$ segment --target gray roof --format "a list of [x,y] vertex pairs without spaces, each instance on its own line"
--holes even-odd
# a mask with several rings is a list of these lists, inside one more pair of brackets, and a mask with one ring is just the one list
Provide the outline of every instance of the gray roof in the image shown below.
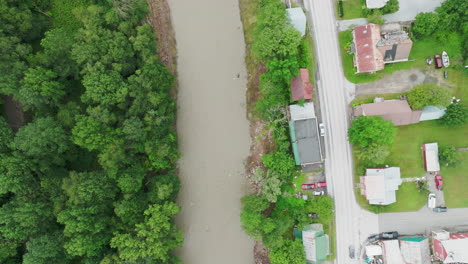
[[422,109],[422,111],[421,116],[419,120],[419,121],[423,121],[430,120],[440,119],[445,113],[446,108],[439,108],[435,106],[427,106]]
[[293,122],[294,121],[305,119],[313,118],[317,117],[315,115],[314,106],[312,102],[309,102],[302,105],[294,104],[296,105],[290,105],[289,108],[290,118]]
[[362,188],[361,192],[365,195],[371,205],[372,204],[387,205],[396,202],[396,189],[397,191],[402,182],[400,174],[400,167],[389,167],[387,168],[378,168],[366,169],[366,176],[362,176],[361,179]]
[[317,127],[317,122],[315,118],[311,118],[302,120],[294,121],[294,125],[296,136],[299,157],[302,164],[308,164],[321,162],[321,152],[320,148],[319,137]]
[[367,8],[371,9],[380,8],[384,7],[388,0],[366,0],[366,4]]
[[405,239],[400,240],[400,245],[401,253],[405,263],[420,264],[431,264],[429,245],[429,242],[427,238],[420,241],[403,240]]
[[286,9],[289,21],[290,24],[297,30],[301,33],[301,36],[304,36],[306,31],[306,21],[307,23],[306,17],[302,9],[303,8],[298,7],[296,8],[290,8]]

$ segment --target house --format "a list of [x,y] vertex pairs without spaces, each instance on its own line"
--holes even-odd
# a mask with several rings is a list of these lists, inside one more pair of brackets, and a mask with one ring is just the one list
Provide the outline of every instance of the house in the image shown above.
[[436,172],[440,171],[440,167],[438,153],[438,144],[436,143],[428,143],[422,145],[424,164],[424,169],[429,172]]
[[393,23],[391,24],[385,24],[381,26],[374,24],[368,24],[356,27],[353,30],[353,48],[355,55],[354,64],[357,69],[357,73],[372,73],[384,69],[384,64],[407,61],[412,47],[412,42],[407,33],[403,31],[398,23]]
[[370,204],[382,205],[386,205],[391,204],[396,202],[396,192],[401,184],[402,182],[399,167],[388,167],[384,168],[376,168],[366,169],[366,175],[360,177],[361,194],[364,195]]
[[435,258],[445,263],[468,263],[468,233],[451,233],[444,230],[434,231],[432,233],[433,242],[432,245]]
[[306,255],[306,260],[308,264],[317,264],[321,263],[325,261],[327,256],[330,255],[329,240],[328,235],[324,233],[322,224],[311,224],[304,227],[301,233],[299,230],[295,229],[295,237],[302,240],[304,248]]
[[297,30],[300,32],[301,36],[304,36],[306,32],[306,26],[307,20],[302,8],[298,7],[294,8],[287,8],[286,10],[289,23]]
[[384,240],[380,243],[382,243],[383,253],[383,257],[384,263],[399,264],[406,264],[403,260],[399,245],[399,241],[397,240]]
[[317,121],[315,114],[313,102],[309,102],[302,105],[289,105],[289,124],[292,147],[296,164],[304,166],[311,164],[321,163],[322,159],[321,149],[318,130]]
[[400,248],[401,254],[405,263],[418,264],[431,264],[430,252],[429,241],[426,237],[405,237],[400,240]]
[[366,4],[367,8],[371,9],[375,9],[384,7],[389,0],[366,0]]
[[298,76],[294,78],[291,82],[291,92],[293,101],[297,101],[301,99],[310,100],[312,99],[312,89],[313,91],[312,85],[310,82],[308,69],[299,69],[300,72]]
[[354,108],[354,116],[381,116],[385,120],[390,121],[397,126],[402,125],[414,124],[419,122],[421,115],[422,110],[417,110],[413,111],[406,100],[386,100],[381,102],[374,101],[374,103],[360,105]]

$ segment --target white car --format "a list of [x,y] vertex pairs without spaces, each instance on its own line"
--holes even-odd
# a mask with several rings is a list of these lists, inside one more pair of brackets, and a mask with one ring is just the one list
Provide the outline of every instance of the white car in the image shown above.
[[435,208],[436,202],[436,195],[434,193],[430,193],[428,196],[428,208],[431,209]]
[[320,136],[325,136],[325,127],[323,123],[320,123],[319,126],[320,132]]
[[313,195],[316,196],[324,195],[325,193],[323,190],[321,191],[313,191]]

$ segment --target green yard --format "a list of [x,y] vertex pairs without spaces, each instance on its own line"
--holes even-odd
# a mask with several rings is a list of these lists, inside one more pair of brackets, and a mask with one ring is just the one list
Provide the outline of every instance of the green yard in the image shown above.
[[452,66],[449,69],[449,79],[455,79],[464,74],[462,69],[456,69],[453,65],[461,65],[461,37],[455,33],[451,33],[447,39],[448,40],[442,43],[435,39],[415,40],[409,57],[409,61],[385,65],[384,69],[373,74],[365,73],[356,74],[356,70],[353,64],[353,57],[354,55],[347,52],[352,42],[352,35],[351,30],[347,31],[340,32],[338,36],[340,45],[344,74],[349,81],[355,83],[360,83],[369,82],[381,79],[384,76],[399,70],[404,70],[412,68],[431,69],[435,66],[425,64],[425,59],[432,56],[437,53],[441,54],[444,49],[450,56]]
[[[468,196],[467,192],[468,180],[468,152],[460,152],[459,156],[461,160],[457,166],[453,168],[442,166],[441,169],[441,175],[443,176],[444,184],[444,195],[446,203],[446,206],[450,208],[455,207],[468,207]],[[468,136],[468,131],[465,129],[465,148],[468,143],[466,143]]]
[[350,19],[359,18],[363,17],[362,12],[363,4],[362,6],[361,0],[343,0],[343,12],[344,16],[340,18],[337,16],[340,19],[345,20]]

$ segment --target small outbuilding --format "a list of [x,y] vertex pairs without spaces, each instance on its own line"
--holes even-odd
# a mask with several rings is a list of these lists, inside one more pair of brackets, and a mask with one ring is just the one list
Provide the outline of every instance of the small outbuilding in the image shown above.
[[431,264],[429,241],[426,237],[405,237],[400,240],[400,248],[403,259],[405,263],[420,264]]
[[307,20],[303,10],[299,7],[295,7],[297,8],[288,8],[286,9],[289,23],[297,30],[300,32],[301,36],[304,36],[306,32],[306,28]]
[[310,82],[309,73],[308,69],[299,69],[300,72],[298,76],[294,78],[291,82],[291,92],[293,101],[297,101],[301,99],[310,100],[312,99],[312,94],[313,88],[311,83]]
[[428,143],[422,145],[423,156],[424,162],[424,167],[426,171],[431,172],[436,172],[440,171],[439,157],[438,154],[438,144],[436,143]]
[[324,233],[322,224],[311,224],[303,228],[302,233],[302,240],[304,248],[306,255],[306,259],[307,263],[313,264],[321,263],[325,261],[327,256],[330,254],[329,243],[329,239],[328,235]]

